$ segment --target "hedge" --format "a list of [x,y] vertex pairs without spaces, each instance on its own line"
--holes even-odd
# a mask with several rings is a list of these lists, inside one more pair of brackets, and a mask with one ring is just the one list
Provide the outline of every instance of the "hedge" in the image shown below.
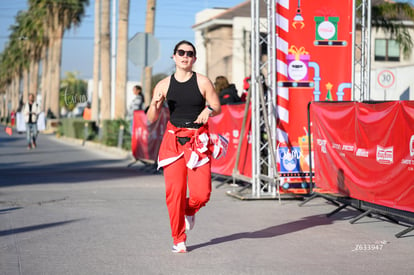
[[79,139],[85,139],[85,123],[87,126],[87,133],[86,140],[98,142],[108,146],[118,146],[118,139],[120,135],[120,127],[122,124],[123,128],[122,148],[130,151],[131,141],[131,137],[130,130],[129,121],[124,120],[120,119],[116,120],[103,120],[101,124],[101,130],[98,126],[95,121],[86,121],[81,118],[65,118],[60,120],[60,125],[58,129],[58,134],[64,136]]

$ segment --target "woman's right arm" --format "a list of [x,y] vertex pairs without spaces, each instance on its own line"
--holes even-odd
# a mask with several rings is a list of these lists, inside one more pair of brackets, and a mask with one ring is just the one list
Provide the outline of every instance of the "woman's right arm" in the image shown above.
[[164,79],[158,83],[154,89],[153,94],[153,96],[149,107],[147,112],[147,116],[148,122],[152,123],[158,120],[159,114],[163,104],[166,95],[166,91],[165,87],[168,87],[166,83],[168,79]]

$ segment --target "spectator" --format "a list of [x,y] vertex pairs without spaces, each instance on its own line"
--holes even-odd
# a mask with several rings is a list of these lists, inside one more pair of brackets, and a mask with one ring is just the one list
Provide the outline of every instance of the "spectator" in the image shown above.
[[41,110],[37,102],[35,102],[35,98],[34,94],[30,93],[29,96],[28,101],[25,105],[24,107],[23,114],[25,115],[26,129],[26,134],[28,147],[29,151],[32,147],[36,149],[36,141],[38,133],[37,128],[37,120],[38,116],[41,111]]
[[92,117],[91,104],[88,102],[86,107],[84,108],[83,113],[83,119],[86,120],[91,120]]
[[128,108],[128,115],[127,117],[130,122],[130,133],[132,133],[133,122],[134,112],[136,110],[144,110],[144,106],[145,102],[144,96],[142,93],[142,87],[138,85],[135,85],[133,88],[133,92],[135,96]]
[[215,88],[217,93],[218,93],[221,106],[222,105],[229,104],[241,102],[241,98],[238,95],[237,89],[236,88],[234,84],[230,84],[225,76],[217,76],[215,82]]
[[11,127],[14,127],[16,119],[16,113],[13,109],[10,114],[11,122]]
[[144,95],[142,94],[142,90],[141,86],[137,85],[136,84],[133,88],[133,92],[135,96],[130,105],[129,106],[128,111],[130,119],[134,118],[133,117],[133,114],[135,110],[144,110],[144,106],[145,102]]
[[243,92],[241,96],[241,99],[244,103],[247,99],[248,91],[250,87],[251,78],[250,76],[243,78]]

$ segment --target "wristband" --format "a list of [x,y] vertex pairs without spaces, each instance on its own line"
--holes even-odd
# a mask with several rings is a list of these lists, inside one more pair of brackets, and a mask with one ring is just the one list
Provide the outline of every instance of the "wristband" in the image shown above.
[[207,106],[207,108],[210,112],[210,116],[213,114],[214,110],[212,107],[207,105],[206,108]]

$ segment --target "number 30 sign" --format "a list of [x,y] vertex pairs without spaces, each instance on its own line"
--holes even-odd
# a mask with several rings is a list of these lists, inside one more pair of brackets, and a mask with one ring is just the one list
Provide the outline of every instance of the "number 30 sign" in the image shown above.
[[396,80],[394,72],[390,70],[386,69],[379,71],[379,72],[377,76],[377,83],[379,86],[380,87],[386,89],[391,89],[395,88],[395,84]]

